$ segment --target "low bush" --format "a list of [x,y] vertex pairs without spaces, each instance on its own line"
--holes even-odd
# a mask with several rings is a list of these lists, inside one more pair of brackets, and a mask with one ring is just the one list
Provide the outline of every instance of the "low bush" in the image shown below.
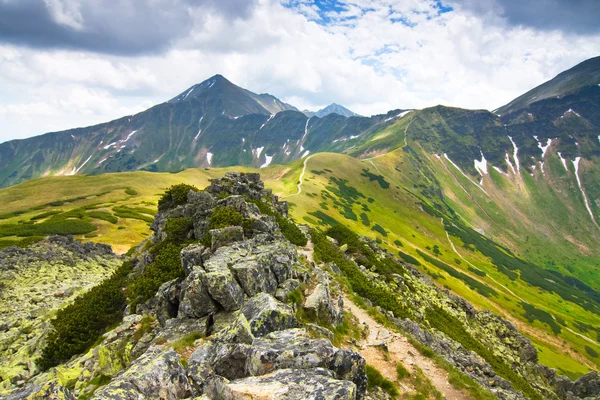
[[118,218],[113,215],[109,212],[103,211],[91,211],[87,213],[89,217],[102,220],[115,224],[118,222]]
[[255,204],[259,209],[261,213],[275,217],[276,221],[280,228],[282,233],[286,238],[291,243],[298,246],[304,247],[307,243],[307,238],[297,226],[294,222],[283,216],[278,212],[274,211],[271,206],[263,201],[256,201],[248,200]]
[[169,188],[158,202],[158,210],[162,211],[184,204],[187,200],[187,196],[190,190],[195,191],[199,191],[199,189],[192,185],[184,184],[177,184],[179,185],[174,185]]

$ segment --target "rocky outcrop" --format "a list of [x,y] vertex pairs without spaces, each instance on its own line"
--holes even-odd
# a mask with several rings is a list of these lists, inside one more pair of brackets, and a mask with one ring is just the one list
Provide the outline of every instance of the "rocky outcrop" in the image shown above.
[[[149,344],[138,358],[131,357],[136,347],[126,346],[127,362],[108,384],[95,392],[93,398],[154,398],[177,399],[192,397],[215,399],[238,399],[259,397],[265,399],[362,399],[366,391],[365,360],[356,352],[335,348],[329,339],[319,339],[309,336],[296,316],[300,304],[287,302],[289,294],[302,286],[310,285],[311,291],[304,307],[331,325],[342,323],[342,303],[332,294],[331,284],[324,271],[319,271],[318,275],[308,273],[309,265],[301,265],[294,246],[283,237],[274,217],[262,214],[252,200],[267,201],[276,210],[287,213],[287,206],[265,189],[257,174],[227,173],[223,178],[214,180],[204,192],[189,192],[186,203],[160,212],[151,226],[155,233],[151,243],[159,243],[169,237],[169,218],[189,218],[193,228],[187,236],[203,242],[191,244],[181,250],[180,259],[185,277],[164,283],[153,298],[137,307],[136,312],[156,318],[156,325],[140,341]],[[211,217],[219,207],[225,207],[243,218],[244,224],[210,229],[214,222]],[[121,335],[133,339],[135,334],[122,325]],[[142,316],[133,314],[125,319],[140,324]],[[324,279],[323,283],[308,284],[311,276]],[[185,348],[178,355],[170,348]],[[139,254],[138,260],[149,259],[143,254]]]

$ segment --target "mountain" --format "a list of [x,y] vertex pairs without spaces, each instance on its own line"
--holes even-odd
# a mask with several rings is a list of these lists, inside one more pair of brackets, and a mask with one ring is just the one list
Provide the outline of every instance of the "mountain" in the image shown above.
[[346,117],[360,116],[359,115],[344,107],[338,104],[332,103],[326,107],[316,112],[315,115],[319,117],[323,117],[333,113]]
[[493,112],[502,115],[514,112],[514,111],[525,108],[536,102],[554,97],[558,99],[566,95],[591,86],[600,85],[600,56],[587,60],[560,74],[551,80],[531,90],[515,99],[506,105],[499,108]]
[[218,167],[241,165],[257,167],[292,161],[307,155],[330,148],[332,143],[357,138],[376,125],[385,123],[384,118],[345,117],[337,113],[309,118],[293,107],[268,94],[255,94],[233,84],[219,74],[199,84],[192,86],[172,99],[138,114],[94,126],[50,133],[22,140],[14,140],[0,144],[0,188],[37,177],[141,170],[154,171],[176,171],[191,167]]

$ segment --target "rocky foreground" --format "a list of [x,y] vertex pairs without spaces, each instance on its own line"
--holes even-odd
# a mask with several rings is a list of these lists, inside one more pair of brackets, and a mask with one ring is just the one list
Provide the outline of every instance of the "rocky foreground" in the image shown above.
[[[347,322],[341,288],[361,290],[361,301],[378,315],[468,377],[499,399],[592,399],[600,397],[600,379],[595,371],[574,382],[537,363],[537,350],[510,323],[488,312],[478,312],[468,302],[441,289],[415,268],[396,259],[374,243],[338,229],[338,240],[312,230],[318,265],[299,255],[289,236],[302,234],[296,226],[290,234],[286,205],[265,189],[257,174],[228,173],[203,191],[191,190],[162,203],[152,225],[153,237],[139,246],[131,258],[132,271],[126,286],[128,305],[118,326],[108,331],[85,353],[42,372],[33,362],[49,329],[48,318],[36,320],[37,303],[49,309],[63,304],[58,300],[73,295],[72,285],[57,279],[42,284],[46,294],[21,310],[14,306],[11,312],[21,318],[27,312],[36,328],[34,336],[16,334],[18,325],[0,326],[6,332],[12,332],[13,343],[1,350],[10,356],[10,368],[1,370],[6,399],[62,398],[74,399],[390,399],[386,393],[368,388],[366,363],[358,341],[346,340],[344,349],[334,346],[341,327]],[[85,261],[118,260],[105,246],[81,245],[67,239],[54,238],[41,243],[65,265],[76,253],[75,267]],[[157,265],[171,265],[164,260],[175,245],[176,278],[167,280],[156,272]],[[12,250],[15,260],[28,260],[23,264],[38,265],[29,250]],[[0,263],[3,273],[17,276],[12,265],[22,265],[15,261]],[[433,317],[449,320],[463,336],[455,335]],[[493,349],[486,359],[467,347]],[[497,372],[498,366],[510,366],[510,371]],[[106,266],[108,273],[115,267],[109,262]],[[26,362],[13,361],[22,354]],[[23,297],[9,297],[15,302]]]

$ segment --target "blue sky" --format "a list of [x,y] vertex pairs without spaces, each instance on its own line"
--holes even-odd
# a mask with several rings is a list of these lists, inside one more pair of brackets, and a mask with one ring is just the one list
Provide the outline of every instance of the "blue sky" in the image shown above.
[[121,0],[115,3],[92,0],[0,0],[0,141],[103,122],[138,112],[164,101],[218,72],[237,84],[259,93],[268,92],[302,109],[317,109],[335,101],[365,116],[398,108],[420,108],[441,104],[470,108],[494,109],[579,62],[600,54],[600,3],[596,0],[480,0],[343,0]]

